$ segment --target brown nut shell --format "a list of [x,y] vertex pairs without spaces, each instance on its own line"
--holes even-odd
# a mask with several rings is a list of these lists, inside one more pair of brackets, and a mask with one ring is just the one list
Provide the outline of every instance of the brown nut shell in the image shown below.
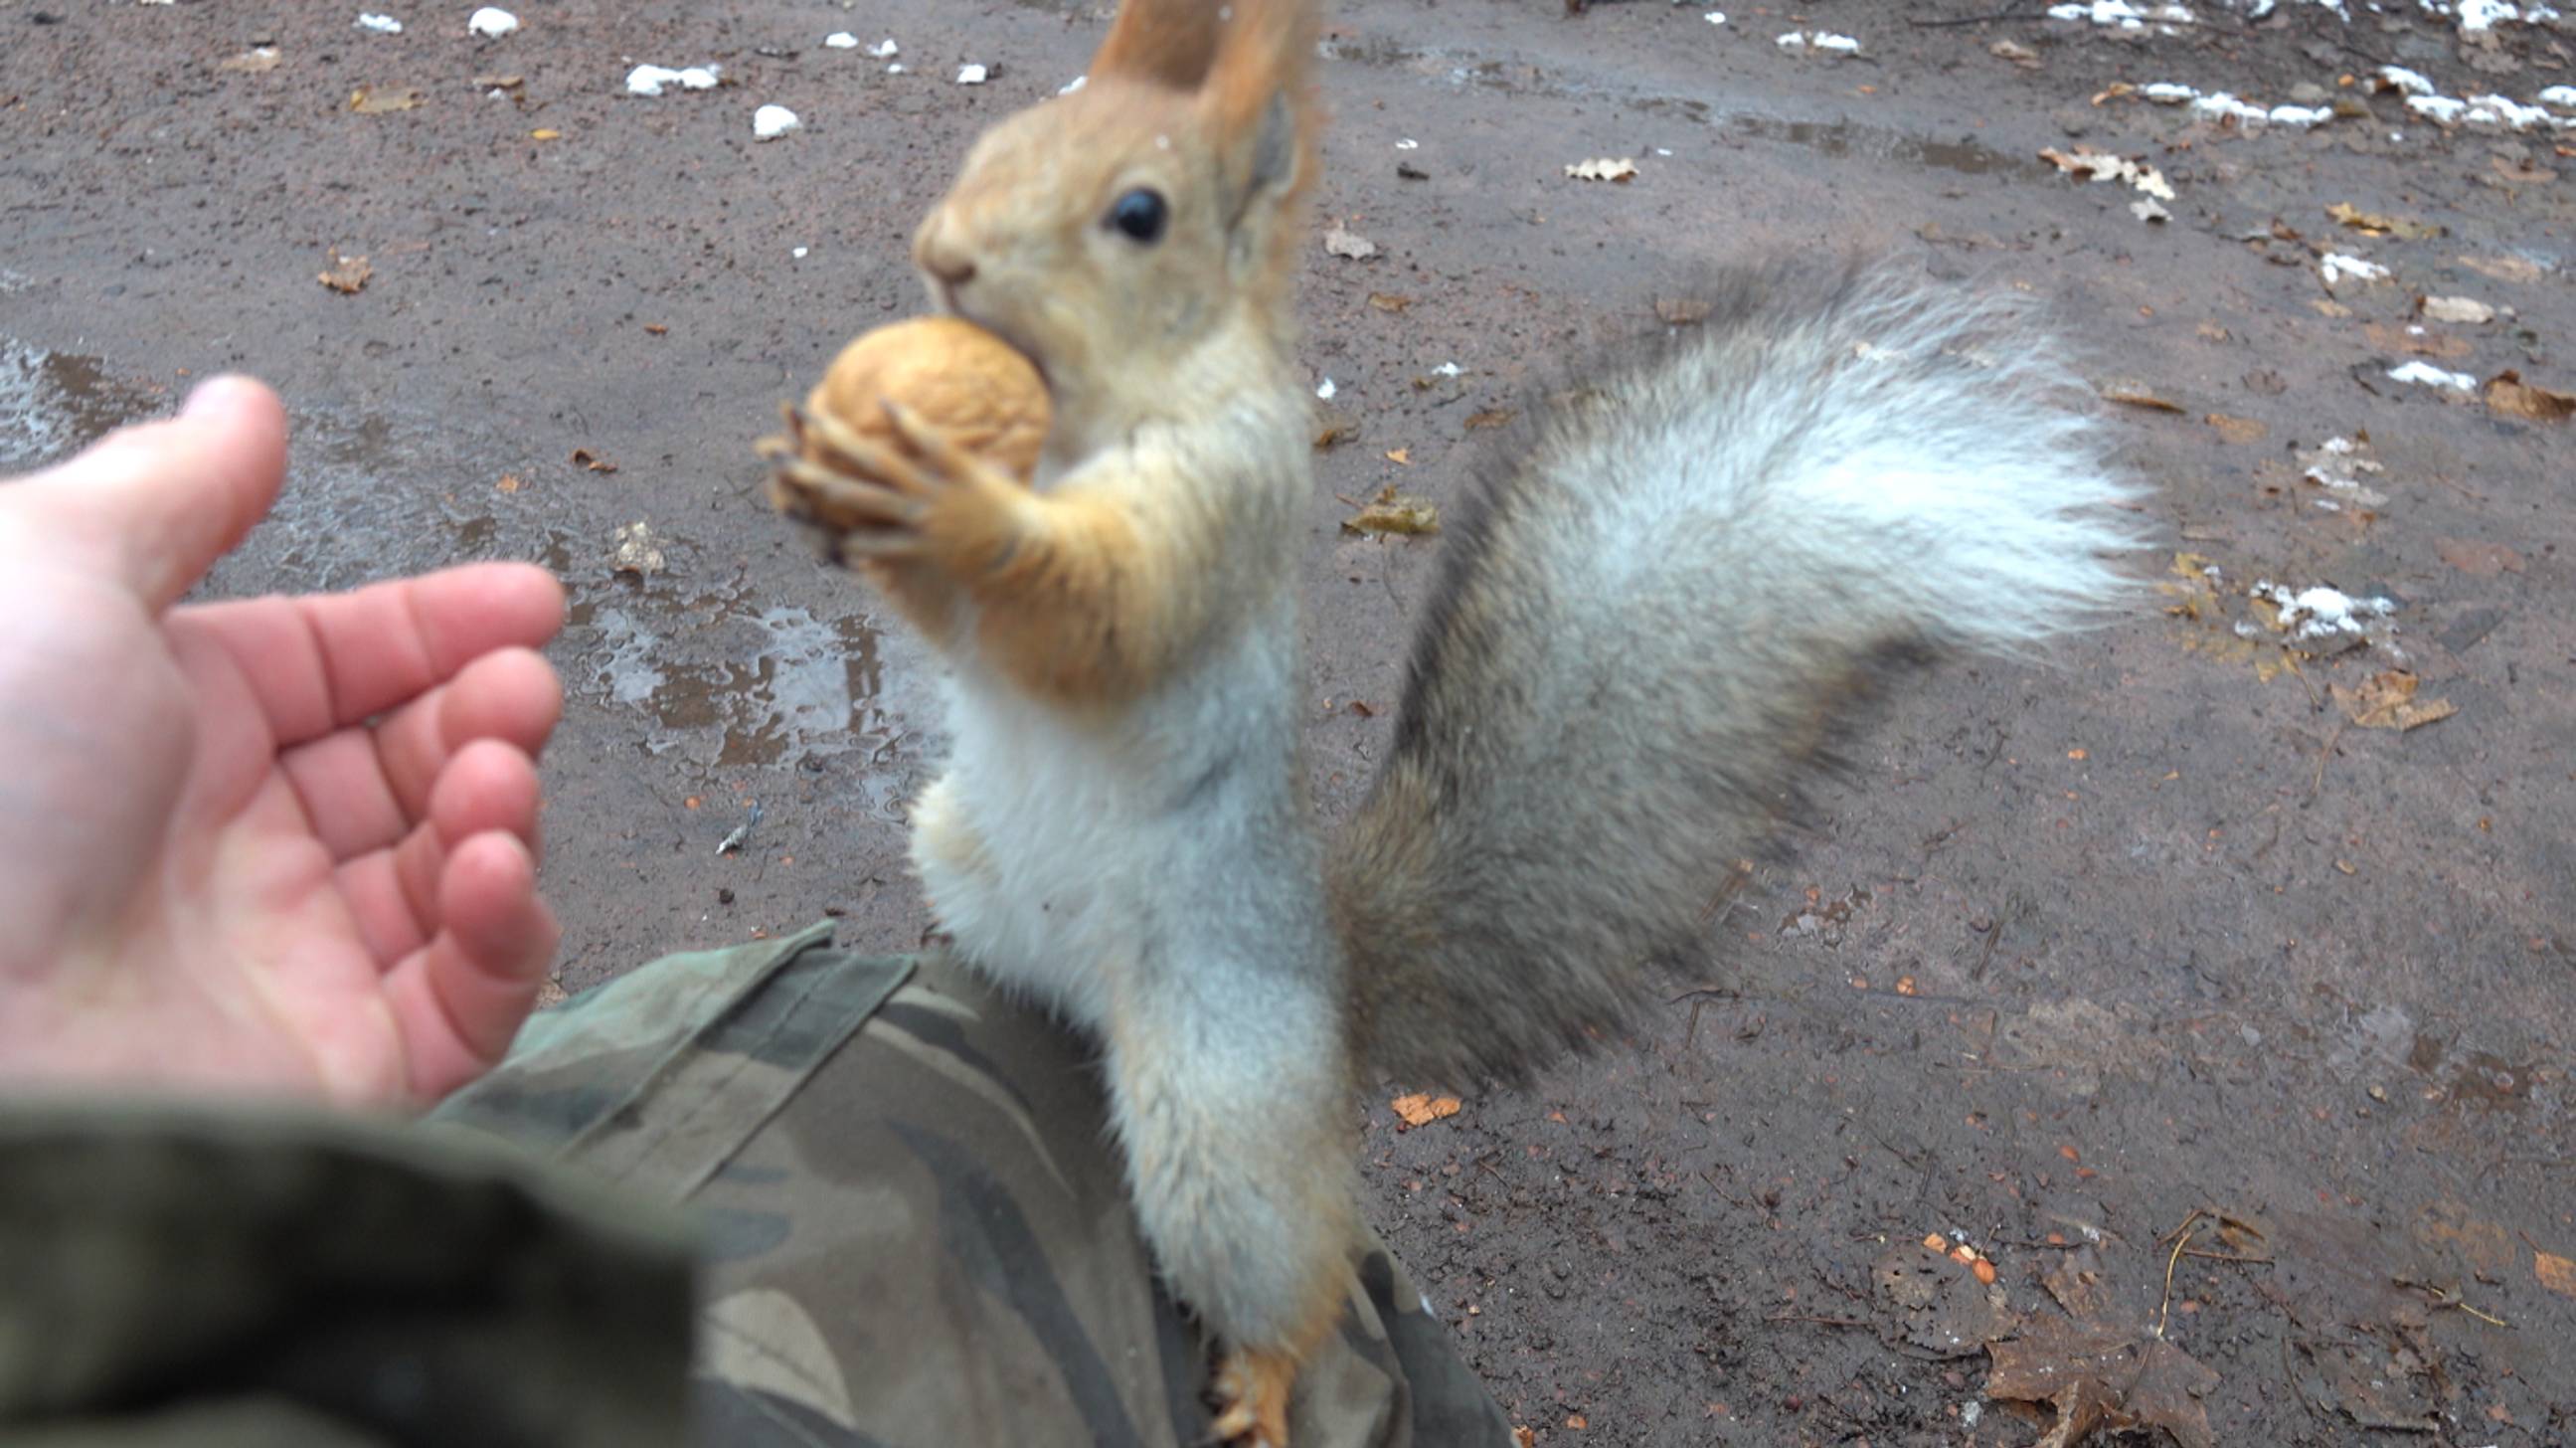
[[824,412],[874,441],[901,446],[880,407],[880,399],[893,399],[979,457],[1027,483],[1033,476],[1051,420],[1050,400],[1037,370],[1021,353],[981,327],[953,316],[932,315],[894,323],[860,335],[842,350],[806,401],[808,412]]

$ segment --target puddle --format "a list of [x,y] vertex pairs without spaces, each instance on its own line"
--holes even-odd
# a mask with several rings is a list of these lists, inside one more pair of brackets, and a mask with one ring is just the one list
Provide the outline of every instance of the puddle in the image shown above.
[[1725,108],[1694,98],[1622,92],[1577,81],[1533,63],[1485,58],[1466,52],[1414,46],[1381,35],[1331,42],[1324,49],[1328,58],[1384,68],[1408,70],[1425,78],[1507,94],[1610,101],[1647,113],[1720,129],[1730,140],[1763,140],[1810,148],[1822,155],[1917,165],[1967,175],[2046,179],[2054,172],[2038,159],[2007,153],[1966,138],[1945,142],[1890,128],[1848,121],[1799,121]]
[[122,425],[152,416],[165,409],[168,400],[161,392],[110,377],[99,358],[42,350],[0,337],[0,471],[17,472],[60,459]]
[[594,633],[580,663],[590,691],[605,701],[639,711],[660,727],[644,746],[652,754],[678,753],[710,768],[775,766],[855,750],[872,761],[905,736],[882,702],[885,680],[878,633],[861,617],[821,620],[801,607],[771,607],[758,613],[728,612],[702,623],[681,622],[685,643],[664,620],[648,616],[640,593],[628,601],[590,600],[574,623]]

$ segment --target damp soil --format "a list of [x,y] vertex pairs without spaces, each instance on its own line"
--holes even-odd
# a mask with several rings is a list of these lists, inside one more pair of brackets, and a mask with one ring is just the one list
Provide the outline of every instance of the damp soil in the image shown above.
[[[1680,7],[1356,0],[1336,7],[1322,82],[1334,116],[1315,216],[1377,243],[1370,261],[1310,253],[1304,355],[1350,427],[1320,463],[1306,546],[1316,783],[1329,812],[1348,808],[1385,745],[1404,641],[1441,543],[1345,537],[1338,518],[1386,484],[1450,499],[1488,417],[1602,337],[1657,325],[1651,303],[1712,259],[1867,249],[2035,294],[2083,344],[2095,380],[2166,405],[2116,406],[2125,464],[2153,483],[2162,605],[2037,664],[1945,667],[1888,700],[1837,779],[1712,921],[1724,967],[1582,1061],[1411,1131],[1369,1102],[1369,1211],[1516,1421],[1550,1444],[2031,1444],[2056,1412],[2009,1399],[2036,1360],[2101,1377],[2132,1442],[2554,1444],[2576,1441],[2576,522],[2576,433],[2387,377],[2405,359],[2576,390],[2575,133],[2442,130],[2345,78],[2403,64],[2457,97],[2576,83],[2576,35],[2523,25],[2465,44],[2450,20],[2290,6],[2258,26],[2216,8],[2176,35],[1991,15],[2039,6],[1818,0],[1794,22],[1860,37],[1848,61],[1785,54],[1786,16]],[[547,885],[568,927],[559,979],[577,989],[661,952],[784,931],[832,912],[859,947],[911,947],[926,923],[902,863],[902,808],[942,749],[933,661],[764,509],[751,443],[848,335],[917,307],[904,241],[977,128],[1079,74],[1101,17],[1051,4],[621,6],[563,0],[499,43],[427,19],[382,38],[326,7],[0,5],[0,469],[52,458],[230,368],[273,380],[297,424],[289,495],[208,591],[332,588],[472,557],[537,558],[570,585],[566,723],[548,758]],[[2335,656],[2283,654],[2245,594],[2259,580],[2389,598],[2389,629]],[[2358,108],[2316,130],[2223,126],[2116,90],[2154,82]],[[2038,157],[2087,145],[2157,166],[2176,194],[2159,225]],[[2394,668],[2457,712],[2406,732],[2355,726],[2337,700]],[[618,81],[639,62],[725,65],[718,92],[629,99]],[[2303,454],[2366,434],[2371,504],[2306,480]],[[909,73],[818,42],[840,28],[899,36]],[[661,572],[617,573],[615,538],[642,521],[663,541]],[[2389,265],[2387,284],[2325,288],[2325,249]],[[2442,228],[2410,239],[2340,227],[2334,203]],[[2496,321],[2427,325],[2420,295],[2484,300]],[[756,145],[749,112],[776,100],[807,129]],[[414,110],[353,113],[356,87],[419,89]],[[1577,183],[1565,164],[1634,157],[1633,182]],[[361,253],[373,274],[351,295],[315,275]]]

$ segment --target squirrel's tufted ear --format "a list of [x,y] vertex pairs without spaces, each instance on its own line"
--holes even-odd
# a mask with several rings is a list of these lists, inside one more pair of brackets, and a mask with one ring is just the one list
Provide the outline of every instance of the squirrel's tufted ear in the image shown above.
[[1180,91],[1195,91],[1205,82],[1216,57],[1220,30],[1226,24],[1227,0],[1124,0],[1087,73],[1093,79],[1124,79],[1160,85]]
[[1200,93],[1226,176],[1237,187],[1235,216],[1263,197],[1281,201],[1302,191],[1313,175],[1313,149],[1318,116],[1310,78],[1320,27],[1318,0],[1229,0],[1214,7],[1217,20],[1215,51]]

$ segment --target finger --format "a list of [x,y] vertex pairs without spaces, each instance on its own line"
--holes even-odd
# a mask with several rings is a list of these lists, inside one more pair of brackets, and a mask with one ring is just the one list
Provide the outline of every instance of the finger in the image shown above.
[[515,836],[488,831],[457,844],[441,873],[438,909],[443,925],[427,946],[405,959],[387,979],[387,994],[404,1041],[412,1092],[423,1103],[434,1102],[482,1075],[502,1056],[529,1012],[560,937],[560,926],[535,890],[535,860]]
[[978,465],[972,454],[951,439],[945,431],[926,422],[908,407],[888,397],[879,401],[890,424],[906,444],[931,462],[939,472],[952,479],[965,479],[974,474]]
[[373,956],[388,969],[430,941],[440,927],[440,880],[453,850],[465,840],[496,831],[517,838],[535,859],[542,855],[539,827],[542,793],[533,759],[510,745],[487,738],[459,752],[437,782],[427,808],[427,821],[387,848],[374,849],[341,862],[334,878]]
[[511,648],[477,658],[448,683],[401,709],[374,728],[348,727],[283,752],[279,761],[324,846],[339,861],[394,845],[431,813],[433,793],[461,753],[479,740],[498,741],[531,758],[539,753],[560,716],[563,690],[551,666],[531,650]]
[[816,464],[792,459],[779,465],[776,475],[785,492],[806,515],[855,520],[871,526],[907,526],[918,521],[926,511],[923,505],[883,486],[842,477]]
[[72,459],[9,486],[0,499],[44,531],[51,544],[79,556],[96,556],[111,566],[149,611],[158,614],[185,593],[271,506],[284,479],[287,425],[282,405],[272,390],[250,378],[225,376],[198,385],[178,417],[117,430]]
[[494,563],[465,566],[339,594],[261,599],[190,607],[172,625],[204,630],[226,647],[261,701],[280,746],[292,746],[368,720],[420,696],[484,655],[504,648],[541,646],[562,626],[563,588],[547,571],[528,564]]
[[916,496],[927,496],[937,485],[925,477],[912,461],[892,449],[869,440],[824,413],[805,414],[803,424],[811,436],[820,438],[828,461],[843,464],[841,471],[858,474],[884,487]]

